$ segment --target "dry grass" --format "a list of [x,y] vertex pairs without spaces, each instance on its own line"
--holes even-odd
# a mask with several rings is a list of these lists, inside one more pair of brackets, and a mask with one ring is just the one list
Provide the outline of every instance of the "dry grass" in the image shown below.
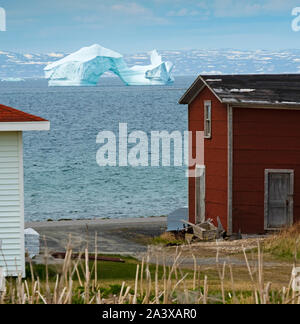
[[278,234],[265,241],[264,245],[265,251],[270,253],[276,257],[282,259],[289,260],[293,260],[295,261],[300,258],[300,222],[291,227],[282,231]]
[[145,257],[136,267],[135,280],[123,281],[119,287],[112,287],[109,295],[98,276],[97,262],[90,264],[88,249],[84,250],[85,259],[72,260],[72,250],[68,248],[61,271],[56,276],[54,281],[49,280],[49,268],[46,259],[46,277],[43,281],[34,274],[33,266],[31,264],[31,278],[24,280],[20,278],[7,280],[6,291],[0,295],[0,304],[72,304],[76,303],[87,304],[177,304],[207,304],[211,303],[230,304],[300,304],[300,295],[292,290],[292,278],[287,278],[286,283],[276,283],[276,288],[272,283],[264,269],[263,252],[258,241],[256,264],[251,263],[245,249],[243,251],[246,266],[237,269],[228,262],[219,263],[219,251],[217,251],[215,268],[206,271],[198,266],[196,257],[191,246],[190,250],[194,260],[193,270],[185,271],[180,267],[183,248],[177,248],[174,254],[174,260],[172,265],[168,266],[164,262],[161,268],[157,261],[155,265],[150,264],[150,256]]
[[166,232],[157,237],[153,238],[148,241],[149,244],[156,244],[168,246],[169,245],[173,246],[178,245],[182,245],[186,243],[184,237],[184,236],[177,235],[171,232]]

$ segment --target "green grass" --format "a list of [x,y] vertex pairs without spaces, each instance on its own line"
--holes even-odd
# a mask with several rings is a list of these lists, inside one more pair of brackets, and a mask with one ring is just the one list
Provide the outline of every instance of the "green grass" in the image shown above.
[[148,244],[153,245],[175,246],[178,246],[186,244],[185,240],[182,238],[170,232],[167,232],[157,237],[151,238],[148,242]]
[[[123,259],[125,263],[108,262],[98,261],[97,264],[97,275],[99,280],[106,281],[114,281],[119,282],[135,280],[136,276],[137,264],[141,265],[141,262],[131,257],[113,256],[114,257],[119,257]],[[39,279],[43,281],[46,280],[46,265],[33,265],[33,270],[35,278],[39,277]],[[48,268],[49,277],[48,275],[49,280],[55,282],[57,274],[61,273],[62,266],[58,265],[49,265]],[[150,265],[149,269],[151,273],[152,280],[156,279],[155,278],[156,265]],[[94,279],[94,262],[90,260],[89,266],[91,273],[91,279]],[[26,277],[31,279],[31,274],[30,265],[26,263]],[[163,266],[158,266],[158,274],[159,278],[163,278],[164,270]],[[82,266],[78,267],[81,278],[83,278],[84,274],[84,260],[82,260]],[[192,270],[183,270],[183,274],[189,273],[192,279]],[[75,282],[78,278],[75,274],[74,278]]]
[[167,240],[160,237],[156,237],[152,239],[151,242],[153,245],[157,245],[172,246],[180,246],[186,243],[182,240]]

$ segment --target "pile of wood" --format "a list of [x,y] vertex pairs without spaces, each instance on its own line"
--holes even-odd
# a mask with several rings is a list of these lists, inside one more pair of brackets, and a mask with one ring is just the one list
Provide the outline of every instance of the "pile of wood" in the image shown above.
[[218,220],[219,226],[217,227],[214,225],[212,220],[210,219],[209,219],[204,222],[196,224],[193,224],[189,222],[183,221],[181,221],[188,225],[192,228],[193,234],[196,238],[202,241],[213,241],[222,238],[227,235],[219,219]]

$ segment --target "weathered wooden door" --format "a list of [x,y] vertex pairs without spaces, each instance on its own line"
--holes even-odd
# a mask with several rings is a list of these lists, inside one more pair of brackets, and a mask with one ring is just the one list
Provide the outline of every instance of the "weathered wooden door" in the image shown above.
[[292,225],[293,221],[293,204],[294,184],[293,175],[294,177],[294,172],[290,170],[266,170],[266,185],[265,192],[266,190],[265,209],[265,225],[266,229],[272,229],[281,228],[287,226]]

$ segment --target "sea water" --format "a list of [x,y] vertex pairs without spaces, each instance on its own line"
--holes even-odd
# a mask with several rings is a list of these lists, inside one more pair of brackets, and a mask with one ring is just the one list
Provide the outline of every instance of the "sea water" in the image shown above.
[[47,87],[47,80],[28,80],[20,83],[0,82],[0,103],[51,120],[51,132],[24,132],[25,221],[43,221],[47,220],[144,217],[165,215],[174,210],[187,205],[188,190],[185,166],[179,167],[99,167],[96,160],[96,155],[100,146],[96,142],[97,133],[104,130],[112,131],[118,136],[119,123],[127,123],[129,133],[135,130],[140,130],[150,134],[151,131],[186,131],[188,127],[187,107],[179,105],[178,101],[194,79],[193,77],[178,77],[172,86],[125,87],[117,78],[103,78],[97,87]]

